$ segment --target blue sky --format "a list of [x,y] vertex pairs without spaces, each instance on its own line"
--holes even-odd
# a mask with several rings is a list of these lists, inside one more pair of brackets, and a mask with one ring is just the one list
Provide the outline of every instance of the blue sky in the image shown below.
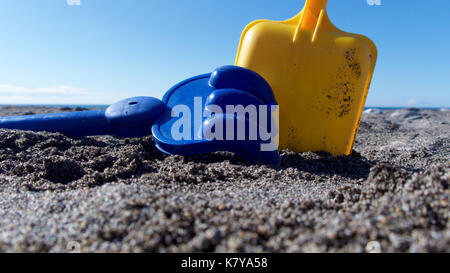
[[[141,95],[161,98],[165,91],[178,82],[195,75],[209,72],[220,65],[233,64],[241,32],[247,24],[256,19],[284,20],[293,16],[304,6],[304,0],[100,0],[81,0],[81,6],[69,6],[65,0],[0,0],[0,104],[109,104],[121,99]],[[367,35],[377,44],[379,57],[367,105],[391,107],[397,106],[436,107],[450,107],[450,1],[440,0],[381,0],[381,6],[369,6],[366,0],[329,0],[328,13],[333,22],[342,30]]]

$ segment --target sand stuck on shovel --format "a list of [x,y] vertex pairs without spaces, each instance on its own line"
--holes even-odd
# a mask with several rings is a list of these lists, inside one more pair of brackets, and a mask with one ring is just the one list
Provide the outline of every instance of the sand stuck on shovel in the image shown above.
[[[368,111],[364,114],[354,151],[351,156],[334,158],[325,153],[297,153],[282,151],[282,166],[276,169],[262,166],[248,166],[240,159],[229,153],[218,153],[192,157],[166,156],[156,149],[151,137],[123,140],[107,136],[73,139],[57,134],[0,130],[0,252],[69,252],[74,245],[82,252],[372,252],[374,244],[383,252],[450,252],[449,198],[450,160],[450,111],[407,109],[395,111]],[[76,109],[30,107],[0,107],[0,116],[67,111]]]

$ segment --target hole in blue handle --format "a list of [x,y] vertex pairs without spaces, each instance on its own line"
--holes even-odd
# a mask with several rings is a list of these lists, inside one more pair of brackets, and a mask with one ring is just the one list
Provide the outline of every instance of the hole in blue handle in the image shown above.
[[138,102],[129,102],[129,105],[134,105],[138,104]]

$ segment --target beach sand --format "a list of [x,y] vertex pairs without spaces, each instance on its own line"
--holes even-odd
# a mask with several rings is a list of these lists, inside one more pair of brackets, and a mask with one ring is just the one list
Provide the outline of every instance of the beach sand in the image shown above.
[[[450,252],[449,196],[450,162],[450,111],[406,109],[395,111],[368,110],[364,115],[352,156],[334,158],[325,153],[297,153],[282,151],[282,167],[248,166],[240,159],[229,153],[218,153],[193,157],[167,156],[157,150],[151,137],[139,139],[117,139],[109,136],[73,139],[57,134],[0,130],[0,252],[68,252],[70,248],[83,252],[362,252],[379,250],[383,252]],[[4,107],[0,108],[0,116],[66,111],[75,110],[45,107]]]

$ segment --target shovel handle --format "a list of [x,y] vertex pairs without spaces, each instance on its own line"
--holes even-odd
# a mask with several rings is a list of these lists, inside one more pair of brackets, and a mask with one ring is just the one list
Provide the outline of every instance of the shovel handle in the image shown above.
[[329,0],[306,0],[305,6],[298,22],[297,28],[292,41],[296,42],[300,36],[301,30],[307,29],[313,31],[312,43],[314,42],[317,34],[323,21],[323,19],[326,15],[326,8]]
[[328,1],[329,0],[307,0],[305,4],[305,6],[304,10],[312,12],[314,14],[319,14],[322,9],[326,9]]

